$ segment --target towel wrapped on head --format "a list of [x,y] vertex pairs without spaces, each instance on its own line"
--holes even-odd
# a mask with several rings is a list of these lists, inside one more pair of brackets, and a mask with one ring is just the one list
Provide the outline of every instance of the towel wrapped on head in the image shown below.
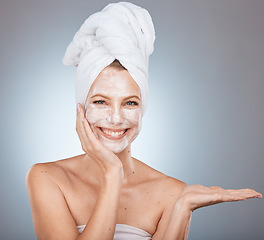
[[120,2],[118,3],[112,3],[108,5],[101,11],[90,16],[83,24],[72,40],[66,51],[63,61],[64,65],[72,65],[77,67],[77,72],[75,90],[76,102],[80,103],[84,106],[90,88],[93,82],[102,70],[109,65],[116,59],[126,68],[141,90],[141,97],[143,113],[145,113],[148,95],[148,63],[150,54],[153,52],[155,37],[154,28],[151,17],[147,10],[128,2]]

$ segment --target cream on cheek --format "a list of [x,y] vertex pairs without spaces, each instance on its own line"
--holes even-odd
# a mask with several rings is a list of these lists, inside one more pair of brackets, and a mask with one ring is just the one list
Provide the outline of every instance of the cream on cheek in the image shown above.
[[[142,107],[140,102],[139,105],[129,105],[126,99],[130,96],[140,98],[140,89],[136,83],[127,71],[118,71],[109,67],[102,71],[94,82],[88,94],[86,105],[85,107],[86,111],[85,115],[90,125],[93,132],[100,141],[113,152],[118,153],[124,150],[136,137],[139,133],[141,128],[142,114]],[[102,97],[96,97],[96,95],[103,96]],[[103,103],[98,102],[102,100]]]
[[[141,107],[129,109],[124,107],[125,108],[120,109],[119,114],[122,115],[117,118],[123,120],[116,125],[114,121],[109,121],[109,119],[113,113],[113,109],[108,106],[103,106],[92,104],[88,104],[86,108],[86,117],[90,125],[93,132],[100,141],[114,153],[118,153],[124,150],[128,145],[132,143],[139,133],[141,129],[142,123],[142,111]],[[122,138],[117,140],[108,139],[101,135],[97,127],[112,129],[111,128],[125,129],[129,129],[126,134]]]
[[86,107],[86,111],[85,116],[90,125],[93,132],[96,136],[98,139],[99,137],[96,130],[95,132],[95,126],[97,126],[99,124],[104,125],[102,126],[106,125],[106,116],[108,116],[110,111],[109,110],[111,109],[104,107],[105,108],[99,107],[96,106],[96,105],[88,103]]
[[123,113],[124,119],[125,119],[129,122],[131,126],[134,126],[134,132],[135,138],[134,136],[133,141],[139,133],[141,129],[142,123],[142,109],[140,108],[136,108],[134,109],[123,109]]

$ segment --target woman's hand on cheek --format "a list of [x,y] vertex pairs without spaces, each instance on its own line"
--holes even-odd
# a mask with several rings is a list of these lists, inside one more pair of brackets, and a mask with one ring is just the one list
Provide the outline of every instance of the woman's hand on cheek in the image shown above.
[[113,171],[121,171],[123,174],[123,168],[122,163],[118,157],[98,140],[92,131],[90,126],[87,120],[84,115],[84,111],[81,104],[78,103],[77,108],[76,126],[76,130],[80,140],[82,147],[83,151],[90,157],[97,162],[105,173]]
[[226,190],[216,186],[210,187],[206,187],[199,185],[188,185],[190,186],[186,186],[181,195],[178,201],[182,201],[185,207],[189,210],[193,211],[199,208],[220,203],[225,202],[230,202],[244,200],[251,198],[262,198],[262,195],[254,190],[250,189],[237,189],[239,190],[228,189]]

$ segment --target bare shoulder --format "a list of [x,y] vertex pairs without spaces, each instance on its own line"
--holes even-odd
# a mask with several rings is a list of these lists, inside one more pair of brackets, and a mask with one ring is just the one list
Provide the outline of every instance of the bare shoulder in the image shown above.
[[50,173],[51,169],[52,170],[54,171],[56,168],[56,162],[49,162],[45,163],[37,163],[32,166],[31,167],[28,171],[27,174],[27,178],[28,180],[32,180],[32,178],[34,178],[40,175]]
[[40,163],[34,164],[28,171],[26,177],[26,186],[28,187],[34,184],[35,185],[43,181],[53,183],[55,184],[59,182],[65,178],[71,167],[71,163],[76,159],[81,157],[80,156],[76,156],[74,157],[60,160],[52,162]]
[[183,190],[187,185],[187,184],[180,180],[173,177],[167,175],[157,170],[138,160],[137,160],[141,166],[142,171],[141,175],[143,175],[146,180],[149,181],[155,190],[156,191],[167,196],[173,200],[174,201],[179,197]]
[[155,196],[159,196],[155,199],[158,199],[158,204],[155,205],[159,207],[159,218],[156,224],[156,229],[152,239],[163,239],[165,233],[170,221],[174,206],[179,198],[180,198],[184,188],[188,185],[180,180],[169,176],[154,169],[148,166],[146,172],[150,171],[149,172],[149,176],[152,181],[152,188],[155,192]]
[[57,162],[48,162],[46,163],[39,163],[35,164],[28,170],[26,178],[26,185],[28,186],[33,184],[37,184],[39,181],[48,180],[52,181],[58,175],[56,174],[61,172],[60,166],[59,168],[56,163]]
[[164,187],[166,192],[167,198],[168,201],[174,204],[177,199],[179,198],[183,191],[183,189],[188,185],[182,181],[172,177],[168,176],[164,174],[164,183],[165,181]]
[[[72,161],[69,159],[64,159],[59,161],[44,163],[39,163],[32,166],[29,170],[26,177],[26,185],[31,208],[34,227],[38,239],[58,239],[54,236],[60,236],[64,239],[75,239],[77,235],[76,225],[66,202],[63,190],[61,187],[61,183],[66,180]],[[62,219],[64,220],[64,224],[60,224]]]

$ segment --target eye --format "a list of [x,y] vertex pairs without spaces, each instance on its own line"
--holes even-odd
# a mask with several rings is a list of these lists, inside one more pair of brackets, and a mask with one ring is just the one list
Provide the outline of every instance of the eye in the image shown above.
[[96,100],[98,101],[93,101],[94,104],[104,104],[106,102],[103,100]]
[[125,104],[129,105],[133,105],[137,106],[139,104],[137,102],[133,101],[129,101]]

